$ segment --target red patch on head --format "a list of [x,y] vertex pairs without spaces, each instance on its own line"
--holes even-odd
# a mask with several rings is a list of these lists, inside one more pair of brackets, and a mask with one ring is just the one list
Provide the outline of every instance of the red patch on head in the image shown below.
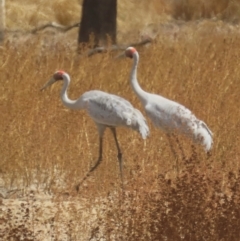
[[65,71],[61,70],[59,70],[55,72],[53,76],[54,79],[57,80],[62,80],[63,78],[64,73],[65,75]]
[[61,75],[65,74],[65,71],[61,70],[58,70],[57,73]]
[[132,58],[134,53],[138,51],[133,47],[128,47],[125,51],[126,56]]
[[134,47],[130,47],[130,50],[132,54],[136,52],[137,51]]

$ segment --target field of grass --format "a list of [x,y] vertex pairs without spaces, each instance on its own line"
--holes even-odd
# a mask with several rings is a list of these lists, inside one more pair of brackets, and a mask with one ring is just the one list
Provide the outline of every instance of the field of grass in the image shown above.
[[[239,95],[240,91],[240,27],[213,20],[203,20],[199,22],[186,23],[181,25],[167,25],[168,29],[160,28],[155,42],[151,46],[138,48],[140,55],[138,78],[141,85],[146,91],[157,93],[183,104],[194,112],[196,116],[205,121],[214,134],[214,143],[211,155],[207,156],[199,145],[192,148],[192,143],[183,137],[178,137],[179,142],[172,140],[171,144],[175,149],[177,156],[172,153],[168,139],[162,131],[155,129],[148,119],[151,135],[145,142],[137,133],[124,128],[118,128],[118,138],[123,151],[124,169],[124,194],[122,195],[121,185],[115,145],[110,130],[105,133],[103,161],[99,167],[76,192],[75,186],[95,163],[98,153],[98,135],[95,125],[84,111],[71,111],[64,107],[59,97],[61,86],[60,82],[40,93],[40,89],[57,69],[63,69],[71,75],[72,81],[68,92],[70,98],[75,99],[88,90],[97,89],[116,94],[128,99],[133,105],[143,111],[139,101],[130,87],[129,76],[132,61],[128,59],[112,59],[118,53],[100,54],[87,58],[77,56],[72,42],[76,40],[75,31],[67,35],[62,34],[48,35],[44,33],[36,35],[24,36],[16,41],[9,35],[0,50],[0,71],[1,75],[0,96],[0,196],[0,239],[5,240],[189,240],[239,240],[240,196],[240,149],[239,145],[240,111]],[[120,11],[121,19],[126,13],[126,19],[130,19],[130,12]],[[13,6],[17,1],[6,1]],[[179,165],[177,174],[176,160]],[[7,11],[14,11],[9,7]],[[128,23],[126,29],[130,29]]]
[[[117,23],[118,33],[117,37],[119,42],[124,42],[131,39],[138,39],[141,35],[150,34],[149,28],[156,33],[160,23],[177,20],[193,20],[212,19],[212,18],[234,24],[239,23],[240,17],[240,1],[238,0],[233,1],[225,0],[203,0],[199,1],[195,0],[153,0],[149,1],[143,0],[122,0],[118,2],[118,14]],[[36,1],[30,0],[24,0],[20,1],[16,0],[8,0],[6,3],[6,26],[7,30],[30,30],[36,27],[53,21],[66,26],[80,21],[82,5],[83,0],[74,0],[70,1],[66,0],[54,0],[50,1],[46,0],[40,0]]]

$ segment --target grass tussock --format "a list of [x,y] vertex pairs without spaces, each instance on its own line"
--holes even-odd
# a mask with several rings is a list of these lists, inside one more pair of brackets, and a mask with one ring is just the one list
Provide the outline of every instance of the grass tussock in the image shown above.
[[65,25],[69,25],[76,22],[80,21],[81,6],[77,0],[72,1],[70,2],[65,0],[55,1],[39,0],[41,1],[31,1],[27,0],[22,2],[11,0],[13,1],[6,1],[6,27],[9,29],[15,29],[28,30],[45,23],[54,21],[60,24]]
[[189,21],[190,20],[194,20],[206,18],[213,18],[213,17],[224,20],[232,22],[237,21],[239,21],[240,2],[239,1],[217,0],[213,0],[209,1],[205,0],[200,1],[190,0],[182,0],[178,1],[172,1],[171,8],[171,15],[176,19],[181,19]]
[[[148,48],[139,48],[140,58],[138,78],[141,85],[147,91],[161,94],[185,105],[206,122],[214,134],[214,146],[210,156],[206,156],[201,147],[192,145],[190,141],[183,137],[173,138],[170,143],[164,133],[154,128],[149,121],[151,136],[144,142],[137,133],[123,128],[118,129],[119,141],[123,150],[125,191],[122,197],[120,179],[115,147],[111,133],[107,131],[104,140],[104,149],[103,162],[76,194],[74,186],[86,173],[95,162],[98,154],[98,136],[96,127],[84,111],[70,111],[63,106],[59,98],[60,82],[40,93],[40,89],[57,69],[63,69],[71,75],[72,79],[68,96],[74,100],[87,90],[98,89],[119,95],[131,101],[138,109],[143,110],[129,83],[129,74],[132,63],[129,59],[112,60],[112,54],[102,54],[87,58],[78,58],[68,43],[62,41],[61,37],[54,37],[54,46],[46,40],[45,35],[39,35],[14,44],[6,41],[1,49],[0,62],[1,75],[0,96],[1,121],[0,130],[0,181],[6,190],[17,190],[17,194],[9,197],[20,199],[20,212],[14,213],[15,209],[7,204],[8,200],[2,200],[1,205],[2,212],[0,234],[5,239],[21,239],[25,233],[32,240],[41,240],[50,236],[61,241],[63,236],[71,240],[167,240],[239,240],[238,222],[240,213],[239,204],[239,158],[240,154],[239,141],[240,113],[239,94],[240,90],[239,79],[239,35],[237,27],[231,31],[212,27],[203,29],[202,25],[190,26],[167,41],[168,35],[160,37]],[[45,207],[35,196],[42,192],[50,197],[50,204]],[[170,144],[174,147],[176,155],[171,151]],[[28,200],[21,199],[27,195]]]

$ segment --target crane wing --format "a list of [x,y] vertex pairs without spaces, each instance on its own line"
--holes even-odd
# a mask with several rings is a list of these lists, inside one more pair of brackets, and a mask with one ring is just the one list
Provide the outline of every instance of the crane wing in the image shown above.
[[196,117],[192,114],[192,112],[183,106],[177,103],[175,103],[171,101],[172,102],[166,103],[168,104],[163,105],[156,103],[154,103],[146,105],[145,110],[147,114],[154,124],[157,127],[161,128],[166,131],[174,130],[178,129],[179,130],[187,128],[188,125],[191,124],[196,121]]
[[131,116],[132,118],[134,108],[133,107],[130,103],[119,97],[117,98],[116,99],[114,95],[103,95],[99,96],[96,96],[91,98],[87,100],[86,108],[88,112],[89,115],[93,118],[95,122],[111,126],[126,125],[131,125]]

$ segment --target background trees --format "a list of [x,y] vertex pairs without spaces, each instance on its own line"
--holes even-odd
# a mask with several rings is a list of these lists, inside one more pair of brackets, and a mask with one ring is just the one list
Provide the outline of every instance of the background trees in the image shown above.
[[0,0],[0,42],[2,41],[4,37],[5,21],[5,0]]
[[109,36],[111,39],[112,43],[116,43],[117,18],[117,0],[84,0],[82,10],[81,25],[79,29],[78,43],[88,43],[92,37],[93,39],[93,47],[99,46],[107,43]]

